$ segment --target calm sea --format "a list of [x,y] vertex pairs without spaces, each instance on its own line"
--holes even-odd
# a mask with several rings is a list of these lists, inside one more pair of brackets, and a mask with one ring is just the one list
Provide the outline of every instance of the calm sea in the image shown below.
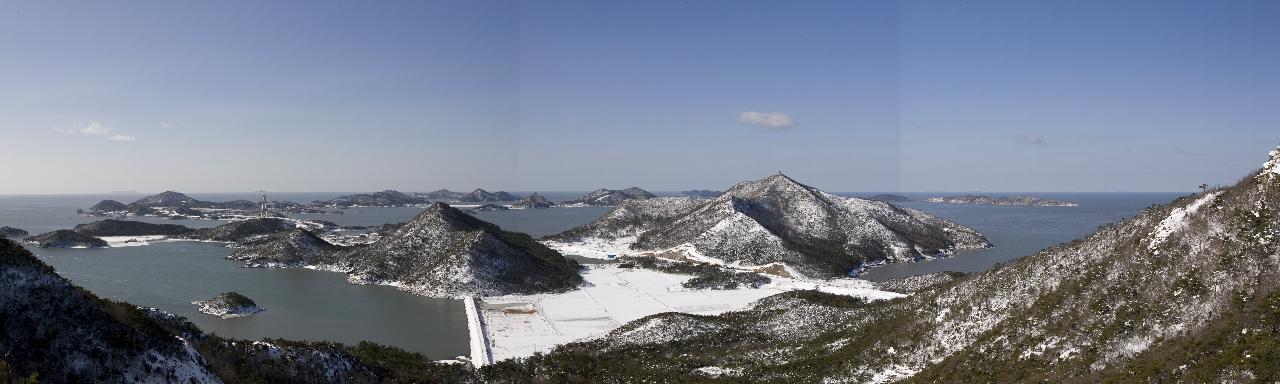
[[[433,299],[406,294],[390,287],[349,285],[342,274],[299,269],[247,269],[224,259],[231,251],[217,244],[186,242],[160,242],[149,246],[103,249],[30,249],[65,277],[99,295],[140,305],[157,307],[188,318],[203,329],[225,336],[249,339],[272,337],[306,340],[330,340],[348,343],[368,340],[420,352],[438,360],[468,354],[466,322],[461,303],[455,300]],[[996,248],[959,253],[951,258],[925,262],[874,267],[862,277],[877,280],[941,271],[974,272],[1088,234],[1101,225],[1131,217],[1146,206],[1170,202],[1181,193],[1036,193],[1041,197],[1079,202],[1080,207],[1018,207],[957,205],[907,202],[900,205],[920,209],[974,228],[988,237]],[[0,196],[0,225],[13,226],[37,234],[97,220],[74,213],[106,198],[128,203],[143,196],[131,194],[85,195]],[[599,207],[479,212],[477,216],[507,229],[540,237],[587,223],[610,210]],[[268,310],[250,317],[222,320],[198,313],[190,302],[211,297],[223,291],[240,291]],[[343,210],[344,214],[301,215],[345,225],[371,225],[406,222],[420,212],[421,208],[353,208]],[[270,199],[304,202],[335,197],[343,193],[272,193]],[[255,193],[219,194],[190,193],[193,198],[215,201],[260,198]],[[220,225],[219,221],[140,218],[144,221],[202,227]],[[556,202],[574,199],[586,192],[545,192],[541,193]],[[918,200],[947,193],[907,193],[902,195]]]

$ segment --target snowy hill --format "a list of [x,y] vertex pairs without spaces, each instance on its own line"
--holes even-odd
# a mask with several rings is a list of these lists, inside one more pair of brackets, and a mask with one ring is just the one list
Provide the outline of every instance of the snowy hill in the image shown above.
[[581,282],[577,263],[565,258],[523,234],[507,232],[494,225],[471,216],[444,203],[434,203],[412,220],[376,242],[356,248],[341,256],[336,268],[350,273],[349,280],[359,283],[392,285],[417,294],[440,297],[455,297],[479,294],[488,295],[547,292],[571,289]]
[[166,191],[155,195],[144,197],[128,205],[138,207],[167,207],[188,206],[197,204],[201,202],[184,194],[173,191]]
[[562,202],[564,205],[611,206],[619,205],[629,200],[646,199],[650,199],[655,197],[655,195],[637,187],[631,187],[623,190],[614,190],[602,188],[587,194],[575,200]]
[[627,202],[593,223],[549,237],[548,245],[570,254],[595,248],[608,253],[624,253],[673,251],[697,260],[760,266],[773,263],[783,263],[809,277],[842,277],[868,264],[908,261],[944,255],[957,249],[989,247],[989,243],[976,231],[914,209],[900,208],[888,203],[858,198],[839,197],[802,184],[783,175],[775,175],[764,179],[739,183],[715,199],[661,198]]

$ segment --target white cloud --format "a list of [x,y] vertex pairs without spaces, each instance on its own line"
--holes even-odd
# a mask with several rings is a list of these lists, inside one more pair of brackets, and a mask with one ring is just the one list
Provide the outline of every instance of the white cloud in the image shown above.
[[1014,137],[1015,143],[1022,145],[1036,146],[1047,147],[1047,141],[1043,137],[1038,134],[1022,134]]
[[778,112],[766,112],[748,111],[740,114],[738,118],[738,123],[753,125],[776,130],[786,129],[791,127],[795,124],[791,117],[784,113]]
[[74,123],[67,127],[55,127],[52,129],[56,132],[66,134],[73,134],[77,133],[89,135],[104,135],[111,132],[113,129],[98,121],[93,121],[86,123]]
[[103,135],[111,132],[112,128],[104,125],[100,122],[92,121],[80,128],[80,133],[91,135]]
[[[64,134],[78,134],[98,136],[103,136],[112,133],[115,129],[98,121],[91,121],[87,123],[74,123],[67,126],[53,127],[53,131]],[[106,140],[124,142],[132,142],[137,140],[137,137],[133,136],[118,134],[104,137]]]
[[161,122],[160,125],[160,127],[164,129],[168,129],[177,128],[177,126],[166,122]]

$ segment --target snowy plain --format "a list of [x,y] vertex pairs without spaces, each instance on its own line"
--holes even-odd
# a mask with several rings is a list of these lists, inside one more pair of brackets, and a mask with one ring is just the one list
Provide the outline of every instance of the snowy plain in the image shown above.
[[649,270],[621,268],[615,265],[592,265],[582,274],[585,282],[580,288],[566,293],[485,297],[477,303],[484,318],[485,340],[494,360],[529,356],[536,352],[546,352],[560,344],[602,336],[628,322],[659,313],[676,312],[704,315],[712,315],[749,308],[756,301],[765,297],[793,290],[815,289],[831,293],[862,297],[871,300],[891,299],[904,295],[877,289],[868,281],[856,279],[814,280],[800,280],[770,276],[774,282],[758,288],[746,288],[730,290],[690,290],[680,285],[693,277]]

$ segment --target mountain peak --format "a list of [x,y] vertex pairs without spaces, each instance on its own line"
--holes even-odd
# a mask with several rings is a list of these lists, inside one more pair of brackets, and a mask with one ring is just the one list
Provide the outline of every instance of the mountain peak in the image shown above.
[[762,179],[740,182],[724,192],[723,196],[756,197],[766,195],[800,193],[817,194],[818,190],[795,180],[781,173],[768,176]]
[[406,223],[405,227],[427,225],[432,225],[438,223],[447,225],[450,229],[467,231],[478,229],[484,229],[496,231],[501,230],[496,225],[483,221],[445,203],[441,202],[435,202],[430,205],[421,213],[413,219]]
[[161,207],[167,207],[190,204],[198,202],[198,201],[182,193],[174,191],[165,191],[155,195],[144,197],[130,204],[134,206]]
[[478,294],[491,295],[561,291],[575,287],[581,282],[576,263],[534,241],[526,235],[502,231],[498,226],[481,220],[443,203],[433,203],[419,215],[395,231],[369,246],[357,249],[344,257],[351,273],[349,280],[361,283],[390,284],[415,293],[437,297],[455,297]]

